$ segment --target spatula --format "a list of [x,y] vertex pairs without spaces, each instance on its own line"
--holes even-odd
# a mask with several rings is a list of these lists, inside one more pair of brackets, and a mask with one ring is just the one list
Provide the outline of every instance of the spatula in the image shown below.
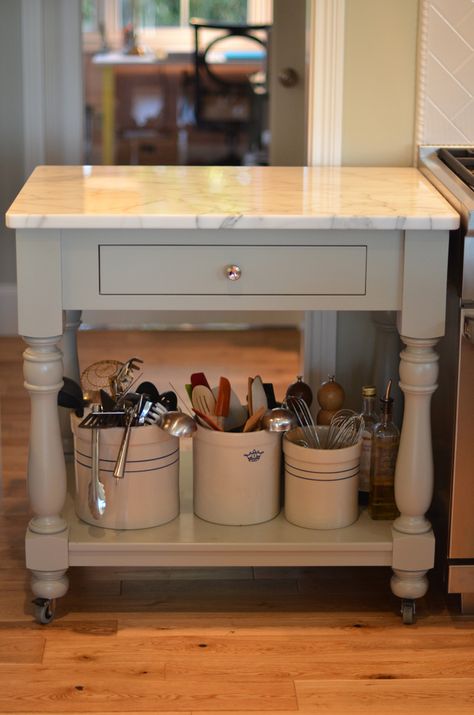
[[[230,394],[229,407],[228,414],[224,421],[224,431],[232,431],[242,427],[245,423],[249,415],[246,406],[242,405],[239,397],[231,387]],[[215,386],[212,391],[216,398],[217,399],[219,388]]]
[[222,428],[224,428],[224,421],[229,412],[231,387],[229,380],[224,377],[220,377],[215,409],[216,423]]
[[197,385],[202,385],[208,388],[209,389],[211,389],[209,384],[204,373],[202,372],[198,372],[191,374],[191,383],[193,390]]
[[252,407],[251,414],[256,413],[259,409],[263,407],[265,412],[268,408],[268,402],[266,393],[264,388],[262,379],[260,375],[256,375],[253,380],[251,386],[251,403]]

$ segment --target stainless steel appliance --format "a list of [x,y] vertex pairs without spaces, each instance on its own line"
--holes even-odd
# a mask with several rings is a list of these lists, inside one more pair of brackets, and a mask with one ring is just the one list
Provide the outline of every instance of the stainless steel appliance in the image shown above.
[[439,388],[433,399],[433,444],[435,459],[435,497],[433,503],[432,518],[441,546],[438,556],[438,564],[447,564],[446,574],[448,593],[460,593],[462,613],[474,613],[474,147],[454,146],[443,147],[421,146],[419,154],[419,168],[461,215],[461,229],[451,233],[448,284],[446,334],[440,343],[440,365]]

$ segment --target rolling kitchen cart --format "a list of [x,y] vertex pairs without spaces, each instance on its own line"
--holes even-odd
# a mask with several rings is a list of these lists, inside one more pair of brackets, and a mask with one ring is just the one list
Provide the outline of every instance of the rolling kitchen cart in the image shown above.
[[[425,514],[431,502],[433,478],[429,403],[437,380],[437,356],[434,347],[444,331],[449,230],[457,228],[459,216],[415,168],[285,167],[47,167],[36,168],[7,214],[7,225],[16,229],[18,276],[19,330],[28,346],[24,354],[25,385],[32,398],[28,489],[33,515],[26,533],[26,565],[31,571],[37,619],[44,624],[54,617],[54,600],[66,593],[68,566],[243,566],[392,565],[391,591],[402,599],[403,621],[410,624],[414,616],[414,599],[424,595],[428,587],[426,574],[434,563],[434,536]],[[138,531],[114,531],[88,526],[75,516],[72,497],[67,492],[67,471],[56,399],[62,383],[64,350],[64,374],[78,379],[74,332],[82,309],[147,310],[214,310],[217,301],[221,310],[360,310],[397,311],[399,332],[406,347],[401,354],[400,384],[406,398],[394,491],[400,515],[393,523],[371,521],[364,509],[356,523],[344,529],[315,531],[291,525],[281,514],[268,523],[243,528],[208,524],[193,515],[190,493],[191,463],[183,463],[181,515],[167,525]]]

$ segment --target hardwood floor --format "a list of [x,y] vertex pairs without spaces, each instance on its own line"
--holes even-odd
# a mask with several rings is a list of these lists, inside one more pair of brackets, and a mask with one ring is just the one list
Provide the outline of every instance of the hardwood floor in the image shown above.
[[[56,619],[47,627],[33,622],[28,581],[24,565],[23,542],[28,515],[25,481],[29,403],[22,386],[21,359],[23,344],[17,338],[1,338],[0,343],[0,381],[2,420],[3,494],[0,519],[0,713],[84,713],[245,713],[406,714],[474,713],[474,619],[459,615],[456,603],[446,602],[442,585],[432,575],[430,593],[419,603],[417,624],[402,626],[398,601],[390,593],[388,568],[267,568],[178,569],[71,568],[69,591],[58,603]],[[244,396],[247,376],[258,374],[274,382],[278,399],[298,372],[298,334],[291,330],[257,330],[243,333],[82,332],[79,336],[80,367],[107,356],[122,360],[137,354],[145,360],[146,376],[165,390],[170,379],[179,389],[188,379],[191,371],[202,370],[215,382],[224,369],[239,395]]]

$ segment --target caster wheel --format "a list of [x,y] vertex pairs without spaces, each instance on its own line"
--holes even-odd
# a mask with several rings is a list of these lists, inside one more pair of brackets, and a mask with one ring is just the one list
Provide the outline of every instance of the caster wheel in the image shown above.
[[415,605],[415,601],[412,599],[402,599],[401,608],[402,622],[406,625],[412,625],[415,621],[415,614],[416,610]]
[[46,625],[52,622],[54,618],[55,612],[55,601],[56,600],[52,599],[37,598],[33,600],[34,608],[34,614],[36,622],[42,625]]

